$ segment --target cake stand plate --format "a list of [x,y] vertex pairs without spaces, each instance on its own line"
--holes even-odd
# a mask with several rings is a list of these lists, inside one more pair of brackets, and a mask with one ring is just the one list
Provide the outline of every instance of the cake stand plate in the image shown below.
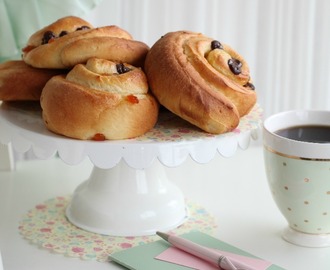
[[155,127],[144,135],[135,139],[96,142],[71,139],[53,133],[47,130],[42,121],[41,110],[38,103],[3,103],[0,107],[0,142],[6,144],[11,143],[16,151],[23,153],[31,149],[38,159],[48,159],[58,155],[66,164],[75,165],[88,157],[94,165],[91,175],[85,182],[78,186],[66,211],[67,218],[75,225],[83,229],[100,234],[122,236],[137,236],[154,234],[158,230],[166,231],[181,225],[186,219],[188,214],[183,193],[166,175],[164,166],[171,167],[179,166],[189,156],[198,163],[206,163],[213,159],[217,152],[226,157],[233,156],[238,148],[247,149],[251,138],[257,139],[262,117],[262,110],[257,104],[250,113],[241,119],[240,124],[233,132],[220,135],[213,135],[204,132],[171,113],[167,111],[161,111],[158,122]]

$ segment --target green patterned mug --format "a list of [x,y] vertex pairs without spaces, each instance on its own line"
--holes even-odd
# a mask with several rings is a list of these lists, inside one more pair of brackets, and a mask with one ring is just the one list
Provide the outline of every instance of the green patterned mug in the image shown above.
[[312,111],[303,110],[299,111],[289,111],[276,114],[267,118],[264,123],[263,133],[265,169],[272,195],[279,209],[288,222],[289,226],[284,231],[282,236],[286,240],[297,245],[312,247],[321,247],[330,246],[330,111]]

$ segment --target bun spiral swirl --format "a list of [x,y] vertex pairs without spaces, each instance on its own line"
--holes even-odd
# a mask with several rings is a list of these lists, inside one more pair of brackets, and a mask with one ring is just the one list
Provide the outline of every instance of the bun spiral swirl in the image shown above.
[[56,133],[69,137],[86,140],[126,139],[140,136],[149,130],[155,125],[158,115],[158,104],[154,97],[148,93],[148,86],[147,79],[141,68],[137,68],[128,64],[117,63],[103,59],[91,58],[84,64],[77,64],[66,76],[55,76],[48,82],[43,90],[41,98],[41,104],[43,111],[43,119],[48,129]]
[[169,32],[157,41],[151,48],[146,58],[145,69],[151,89],[158,100],[164,107],[207,132],[219,134],[233,130],[239,124],[240,118],[249,112],[256,102],[256,93],[251,79],[248,65],[244,59],[229,46],[198,33],[186,31]]
[[28,41],[26,46],[23,50],[22,56],[24,61],[31,66],[39,68],[70,68],[79,63],[86,63],[88,59],[93,57],[105,59],[113,61],[119,61],[131,64],[135,66],[142,66],[146,55],[149,49],[147,45],[142,42],[134,40],[128,32],[114,25],[95,28],[87,22],[77,17],[69,16],[58,20],[33,34]]

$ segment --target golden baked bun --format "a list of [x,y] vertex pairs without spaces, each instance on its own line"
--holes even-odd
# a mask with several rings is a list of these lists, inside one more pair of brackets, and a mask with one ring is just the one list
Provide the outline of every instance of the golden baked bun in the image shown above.
[[69,137],[85,140],[103,140],[124,139],[136,137],[142,135],[154,126],[158,117],[158,104],[155,98],[148,93],[148,86],[147,79],[141,68],[137,68],[128,64],[116,63],[102,59],[90,58],[86,64],[77,64],[66,76],[58,76],[54,77],[48,82],[43,90],[41,98],[41,106],[43,110],[43,119],[48,129],[56,133]]
[[233,130],[239,123],[241,117],[249,112],[256,103],[256,94],[250,76],[248,64],[238,53],[228,46],[201,34],[187,31],[170,32],[157,41],[151,48],[146,58],[145,69],[150,87],[160,104],[179,116],[209,133],[219,134]]
[[51,78],[56,75],[63,74],[67,72],[66,70],[62,70],[40,69],[34,68],[28,65],[23,61],[18,60],[16,61],[8,61],[0,64],[0,100],[5,101],[22,101],[26,100],[37,101],[40,99],[41,92],[47,81]]
[[95,28],[87,22],[77,17],[70,16],[62,18],[38,31],[30,37],[25,48],[24,47],[22,56],[24,61],[31,66],[41,68],[70,68],[79,63],[85,63],[88,59],[93,57],[128,63],[137,66],[142,66],[149,48],[147,45],[142,42],[134,40],[128,32],[114,25]]

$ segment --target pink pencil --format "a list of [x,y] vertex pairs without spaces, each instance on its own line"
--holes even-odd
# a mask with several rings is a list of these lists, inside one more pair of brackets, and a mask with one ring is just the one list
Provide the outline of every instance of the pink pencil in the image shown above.
[[175,247],[180,249],[199,258],[211,263],[215,265],[221,269],[228,270],[257,270],[239,261],[233,259],[229,259],[223,255],[206,247],[200,245],[188,240],[174,235],[170,235],[162,232],[156,232],[156,234],[171,244]]

